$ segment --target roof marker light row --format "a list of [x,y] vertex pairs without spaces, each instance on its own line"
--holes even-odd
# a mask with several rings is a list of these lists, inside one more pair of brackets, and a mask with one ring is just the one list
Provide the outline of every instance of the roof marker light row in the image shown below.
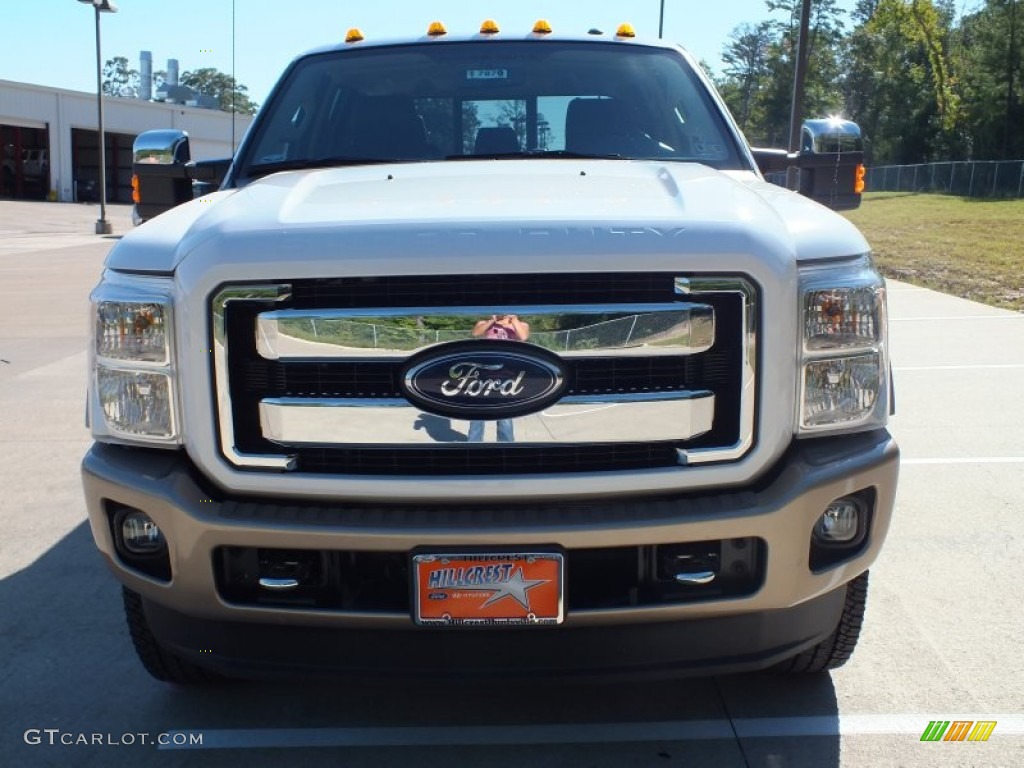
[[[432,21],[428,28],[427,35],[436,38],[441,37],[447,34],[447,29],[441,21]],[[543,35],[552,34],[552,27],[546,19],[539,19],[535,24],[532,30],[532,34]],[[481,25],[479,33],[483,35],[493,35],[499,33],[500,29],[497,23],[491,19],[487,19]],[[634,38],[636,34],[632,24],[624,23],[617,28],[616,37],[623,38]],[[359,28],[352,27],[346,34],[345,43],[355,43],[363,41],[365,37]],[[598,30],[591,30],[590,34],[599,33]]]

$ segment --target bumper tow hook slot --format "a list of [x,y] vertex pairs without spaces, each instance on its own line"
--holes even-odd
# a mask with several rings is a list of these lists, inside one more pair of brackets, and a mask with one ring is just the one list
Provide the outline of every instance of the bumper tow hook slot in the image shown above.
[[712,571],[698,571],[696,572],[680,572],[675,575],[675,581],[682,584],[694,584],[701,585],[711,583],[715,578],[715,573]]

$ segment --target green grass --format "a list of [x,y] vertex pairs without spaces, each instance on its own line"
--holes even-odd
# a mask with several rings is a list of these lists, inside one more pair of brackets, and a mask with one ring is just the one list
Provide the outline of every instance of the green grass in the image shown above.
[[866,236],[874,251],[876,261],[885,276],[996,306],[1024,312],[1024,200],[979,200],[940,195],[897,193],[868,193],[860,208],[845,214]]

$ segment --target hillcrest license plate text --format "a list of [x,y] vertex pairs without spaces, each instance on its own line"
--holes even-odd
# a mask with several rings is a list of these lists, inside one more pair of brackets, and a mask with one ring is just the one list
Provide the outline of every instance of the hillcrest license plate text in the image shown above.
[[413,617],[417,624],[434,626],[529,625],[557,624],[563,621],[562,585],[563,581],[563,557],[559,552],[501,553],[417,554],[412,557],[415,601]]

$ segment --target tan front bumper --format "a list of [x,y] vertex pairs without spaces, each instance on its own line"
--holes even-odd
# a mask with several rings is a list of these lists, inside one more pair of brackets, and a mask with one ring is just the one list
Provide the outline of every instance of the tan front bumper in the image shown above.
[[[767,561],[763,587],[749,597],[650,607],[573,611],[564,624],[577,627],[703,618],[784,609],[827,593],[865,571],[876,558],[888,529],[894,504],[899,462],[898,448],[885,430],[867,434],[795,443],[777,468],[756,487],[688,497],[620,499],[571,505],[527,504],[521,509],[494,506],[473,508],[355,507],[327,500],[322,507],[290,507],[288,499],[268,498],[265,504],[238,504],[212,498],[198,485],[183,453],[131,450],[96,443],[83,460],[83,479],[94,540],[119,579],[148,600],[197,618],[331,626],[412,628],[409,615],[241,606],[225,603],[214,586],[213,551],[222,546],[404,552],[414,548],[469,546],[500,548],[553,544],[568,549],[632,546],[752,537],[766,541]],[[811,529],[829,501],[865,489],[873,489],[875,501],[867,542],[858,556],[815,574],[808,565]],[[111,501],[144,510],[159,526],[169,541],[172,580],[164,584],[123,565],[116,552],[106,506]]]

